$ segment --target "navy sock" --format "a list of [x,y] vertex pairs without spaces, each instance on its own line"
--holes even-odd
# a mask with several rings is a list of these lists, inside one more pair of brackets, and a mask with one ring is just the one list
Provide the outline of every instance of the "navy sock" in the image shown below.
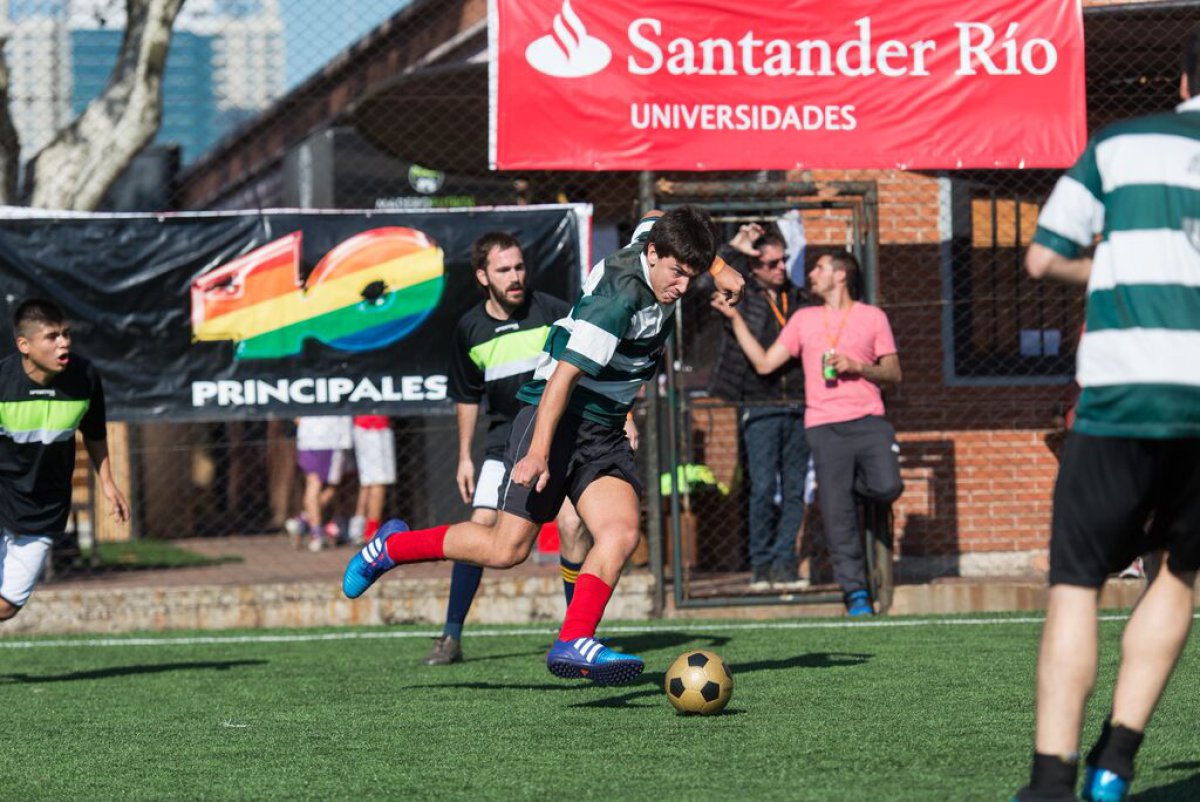
[[453,566],[446,622],[442,633],[460,640],[464,622],[478,589],[483,572],[482,567],[468,564],[455,562]]
[[578,563],[572,562],[560,556],[560,571],[562,578],[564,589],[564,595],[568,607],[571,604],[577,579],[582,566],[582,562]]

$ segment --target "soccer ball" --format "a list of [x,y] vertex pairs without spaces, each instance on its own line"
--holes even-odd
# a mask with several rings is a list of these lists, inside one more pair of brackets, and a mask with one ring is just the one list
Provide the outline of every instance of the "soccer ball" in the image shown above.
[[674,661],[665,674],[664,689],[671,704],[681,713],[688,714],[711,715],[721,712],[730,700],[733,688],[733,678],[728,666],[720,656],[710,651],[694,650],[683,653]]

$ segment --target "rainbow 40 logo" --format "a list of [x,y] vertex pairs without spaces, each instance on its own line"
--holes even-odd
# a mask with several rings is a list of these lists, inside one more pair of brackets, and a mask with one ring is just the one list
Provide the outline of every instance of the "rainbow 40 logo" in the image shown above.
[[268,359],[300,354],[306,339],[313,339],[338,350],[356,352],[375,350],[402,339],[425,320],[438,303],[444,288],[444,253],[426,234],[403,226],[367,230],[339,244],[323,258],[305,282],[300,279],[301,232],[293,232],[194,280],[191,286],[192,329],[195,341],[235,341],[235,359]]

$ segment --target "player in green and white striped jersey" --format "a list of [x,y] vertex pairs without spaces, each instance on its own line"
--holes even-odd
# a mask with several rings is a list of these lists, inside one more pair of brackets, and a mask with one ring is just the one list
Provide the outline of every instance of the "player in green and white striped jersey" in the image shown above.
[[352,598],[362,594],[383,572],[398,564],[449,558],[490,567],[509,567],[526,559],[540,524],[552,520],[564,498],[571,499],[594,541],[583,566],[558,639],[546,657],[549,670],[562,678],[586,678],[604,684],[629,682],[644,670],[642,659],[612,650],[593,637],[622,569],[638,541],[640,480],[623,426],[639,387],[652,376],[669,332],[674,305],[700,270],[711,269],[718,289],[739,298],[743,283],[739,274],[714,262],[717,236],[707,212],[685,205],[639,227],[631,244],[596,265],[571,313],[554,324],[533,382],[523,387],[518,397],[530,403],[516,417],[505,455],[506,474],[496,525],[489,527],[470,522],[413,531],[397,519],[384,525],[385,542],[368,544],[348,565],[343,578],[344,593]]
[[1032,779],[1018,801],[1073,799],[1083,710],[1097,671],[1096,613],[1104,579],[1146,550],[1166,549],[1165,568],[1153,579],[1126,626],[1112,709],[1099,740],[1088,756],[1083,799],[1125,800],[1132,777],[1134,758],[1145,728],[1189,633],[1193,611],[1193,590],[1200,561],[1200,287],[1200,96],[1200,30],[1188,38],[1181,81],[1182,103],[1173,111],[1114,124],[1096,133],[1075,165],[1061,178],[1042,211],[1025,264],[1031,275],[1087,285],[1086,331],[1078,351],[1077,380],[1081,388],[1075,423],[1066,443],[1055,493],[1051,543],[1050,595],[1039,660],[1037,722]]

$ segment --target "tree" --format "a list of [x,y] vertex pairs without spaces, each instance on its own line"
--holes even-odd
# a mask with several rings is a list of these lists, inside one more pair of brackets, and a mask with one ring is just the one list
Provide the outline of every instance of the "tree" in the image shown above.
[[[29,161],[26,195],[32,207],[86,211],[95,210],[112,184],[134,158],[158,133],[162,115],[162,82],[173,26],[185,0],[125,0],[125,30],[121,48],[106,89],[70,124],[56,133],[50,142]],[[15,203],[20,144],[8,108],[9,72],[0,55],[0,192],[4,203]]]

